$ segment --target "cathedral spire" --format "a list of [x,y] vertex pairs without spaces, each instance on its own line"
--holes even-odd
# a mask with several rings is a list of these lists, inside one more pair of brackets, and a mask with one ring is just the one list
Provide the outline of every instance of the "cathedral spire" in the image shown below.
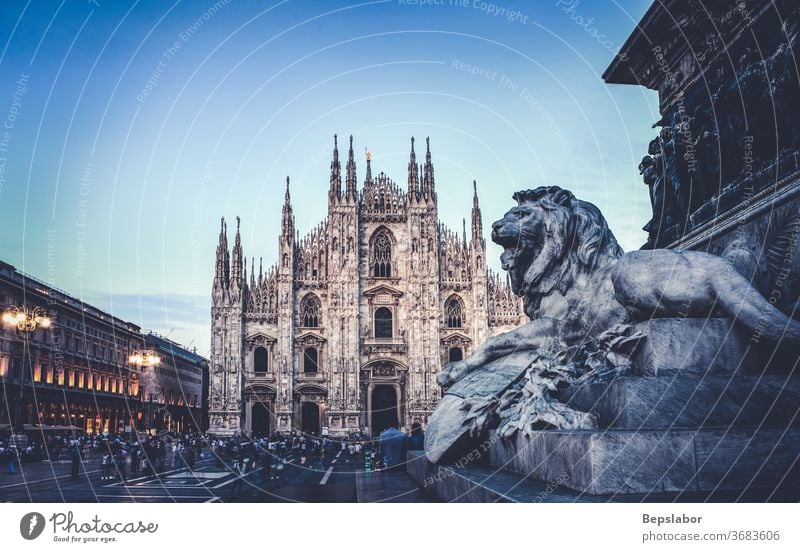
[[258,275],[259,282],[260,284],[263,280],[263,257],[260,257],[259,270],[259,277]]
[[[256,283],[255,279],[254,258],[253,256],[251,259],[251,267],[250,282],[250,286],[251,290],[255,288]],[[246,263],[245,266],[246,268]]]
[[341,198],[341,165],[339,160],[338,143],[337,135],[334,135],[334,146],[333,155],[331,163],[330,188],[329,193],[329,197],[331,200]]
[[371,160],[371,154],[368,148],[365,148],[366,160],[366,174],[365,183],[372,183]]
[[431,155],[430,146],[430,138],[426,137],[426,156],[424,168],[424,179],[423,194],[427,197],[435,198],[435,191],[434,172]]
[[408,194],[410,200],[416,199],[419,187],[419,181],[418,166],[416,162],[416,156],[414,148],[414,144],[415,140],[413,136],[411,138],[411,148],[408,169]]
[[231,272],[230,280],[241,288],[243,281],[243,253],[241,244],[240,229],[240,219],[237,215],[236,219],[237,221],[237,226],[234,246],[232,251]]
[[354,158],[353,143],[353,136],[350,134],[349,143],[348,159],[346,168],[347,172],[346,177],[346,197],[356,199],[356,167]]
[[462,241],[464,249],[468,248],[467,247],[466,221],[465,218],[462,218]]
[[293,211],[292,210],[289,184],[291,183],[288,175],[286,178],[286,184],[285,199],[282,211],[282,237],[291,240],[294,236],[295,232]]
[[482,217],[477,192],[477,185],[475,180],[473,180],[473,197],[472,220],[472,239],[480,241],[475,243],[481,243],[483,239]]
[[226,227],[224,217],[221,220],[221,225],[218,244],[216,252],[214,287],[218,287],[222,288],[227,287],[229,276],[227,270],[227,263],[228,251]]

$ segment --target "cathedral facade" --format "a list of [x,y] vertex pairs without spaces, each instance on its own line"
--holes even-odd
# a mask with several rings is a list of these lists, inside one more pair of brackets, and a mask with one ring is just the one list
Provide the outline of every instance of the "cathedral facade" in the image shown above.
[[327,218],[302,238],[296,229],[287,177],[277,262],[266,270],[252,262],[249,278],[238,223],[233,247],[229,250],[225,220],[221,225],[212,292],[210,432],[218,435],[247,434],[260,435],[292,431],[339,436],[362,432],[376,435],[394,419],[407,428],[415,421],[425,425],[441,394],[435,378],[444,363],[465,357],[490,336],[525,322],[520,301],[500,277],[487,268],[481,211],[475,189],[469,234],[465,220],[460,236],[439,222],[435,178],[428,140],[424,162],[418,165],[412,137],[406,190],[381,173],[373,177],[369,153],[366,160],[366,177],[359,190],[351,135],[344,176],[335,137],[331,164]]

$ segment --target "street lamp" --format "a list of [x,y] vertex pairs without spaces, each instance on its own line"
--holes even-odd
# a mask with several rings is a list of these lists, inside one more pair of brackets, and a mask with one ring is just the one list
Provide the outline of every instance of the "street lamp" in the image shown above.
[[34,307],[30,309],[24,306],[11,306],[4,311],[2,315],[2,321],[5,325],[16,328],[17,332],[22,334],[23,338],[23,366],[19,381],[19,396],[15,411],[15,423],[19,429],[23,429],[22,416],[22,404],[24,395],[25,375],[25,363],[26,353],[29,358],[29,337],[37,328],[48,329],[51,327],[51,320],[44,309],[40,307]]
[[13,306],[4,311],[2,316],[2,320],[6,325],[15,326],[21,332],[31,333],[38,327],[45,329],[49,328],[51,324],[51,320],[47,315],[44,309],[40,307],[35,307],[30,310],[23,306],[19,307]]
[[[146,350],[133,350],[127,359],[130,364],[139,368],[144,372],[148,368],[154,368],[160,365],[161,359],[156,351],[144,349]],[[151,429],[153,411],[152,407],[153,397],[152,388],[153,380],[153,376],[151,373],[145,381],[140,382],[150,391],[149,396],[147,418],[146,424],[148,431]]]
[[129,357],[129,363],[141,368],[154,367],[160,365],[161,359],[155,351],[149,350],[137,351],[139,350],[133,352]]

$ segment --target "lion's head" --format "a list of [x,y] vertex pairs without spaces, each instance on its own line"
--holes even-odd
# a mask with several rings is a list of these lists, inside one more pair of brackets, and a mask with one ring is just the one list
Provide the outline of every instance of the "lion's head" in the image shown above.
[[576,199],[571,192],[555,186],[550,186],[516,192],[512,197],[519,203],[492,225],[492,240],[504,248],[501,258],[502,268],[508,271],[513,292],[526,298],[546,295],[558,287],[561,282],[570,284],[579,273],[591,273],[603,258],[619,257],[623,253],[599,209],[590,203]]

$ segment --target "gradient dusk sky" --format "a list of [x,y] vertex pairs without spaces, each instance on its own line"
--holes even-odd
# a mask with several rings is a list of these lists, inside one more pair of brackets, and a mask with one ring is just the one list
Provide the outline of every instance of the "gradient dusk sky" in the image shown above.
[[[298,230],[303,234],[325,217],[333,134],[338,133],[342,150],[353,133],[361,187],[365,171],[364,148],[372,152],[373,172],[383,171],[405,188],[410,136],[417,137],[418,154],[430,135],[442,222],[458,231],[472,204],[472,180],[476,178],[486,229],[510,207],[514,190],[557,184],[600,206],[624,249],[638,248],[646,237],[641,228],[649,219],[649,198],[637,170],[657,119],[657,96],[641,87],[605,85],[600,76],[652,1],[648,0],[490,2],[469,0],[405,1],[145,0],[3,0],[0,4],[0,210],[4,228],[0,260],[119,316],[208,353],[211,286],[220,217],[240,217],[245,256],[263,257],[265,268],[275,260],[285,177],[290,175]],[[498,247],[490,251],[491,266],[499,268]]]

